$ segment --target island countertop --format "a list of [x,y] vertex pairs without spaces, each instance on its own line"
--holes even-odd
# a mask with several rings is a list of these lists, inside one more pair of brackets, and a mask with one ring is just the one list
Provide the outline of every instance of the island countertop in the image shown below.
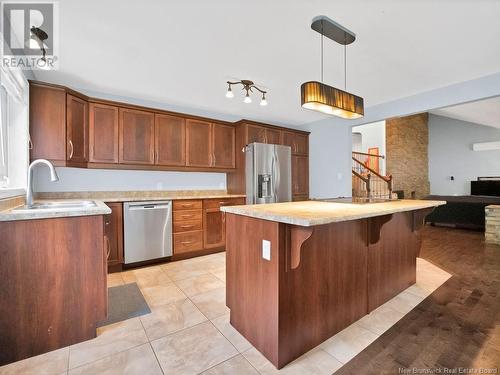
[[361,219],[371,217],[435,207],[446,204],[446,201],[418,200],[396,200],[392,201],[371,203],[347,203],[316,201],[290,202],[255,205],[246,205],[225,207],[221,207],[222,211],[229,213],[300,226],[313,226],[345,221]]

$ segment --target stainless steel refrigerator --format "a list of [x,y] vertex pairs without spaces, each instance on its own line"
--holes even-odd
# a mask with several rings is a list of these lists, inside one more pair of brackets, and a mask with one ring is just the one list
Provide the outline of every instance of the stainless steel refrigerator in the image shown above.
[[287,202],[291,201],[292,194],[291,189],[291,148],[288,146],[258,143],[251,143],[245,147],[246,161],[246,204],[256,204],[282,202]]

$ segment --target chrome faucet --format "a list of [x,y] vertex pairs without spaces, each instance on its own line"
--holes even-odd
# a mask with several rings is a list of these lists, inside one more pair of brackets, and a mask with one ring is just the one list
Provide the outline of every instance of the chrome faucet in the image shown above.
[[33,185],[32,187],[33,171],[34,167],[39,164],[44,164],[48,166],[50,170],[50,181],[54,182],[59,180],[59,178],[54,167],[52,163],[45,159],[37,159],[32,162],[29,166],[28,171],[28,175],[26,194],[26,206],[29,208],[33,206]]

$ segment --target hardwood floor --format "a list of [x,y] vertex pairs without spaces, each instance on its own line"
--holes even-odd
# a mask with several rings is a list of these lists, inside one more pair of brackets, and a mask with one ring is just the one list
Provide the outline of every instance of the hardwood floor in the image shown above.
[[335,374],[402,374],[401,369],[456,368],[494,368],[500,366],[500,246],[484,244],[484,233],[455,229],[440,228],[427,226],[422,231],[422,248],[420,256],[452,274],[451,278],[406,316],[347,364]]

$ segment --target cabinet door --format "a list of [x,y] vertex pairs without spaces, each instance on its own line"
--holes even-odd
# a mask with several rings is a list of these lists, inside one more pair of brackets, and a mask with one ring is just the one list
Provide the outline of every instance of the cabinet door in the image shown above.
[[309,183],[308,168],[309,170],[308,161],[308,157],[302,156],[292,156],[292,195],[305,195],[309,193],[308,188]]
[[216,124],[212,124],[213,155],[213,166],[223,168],[235,168],[235,128],[232,126],[214,123]]
[[118,107],[94,103],[89,103],[89,161],[100,163],[118,163],[119,159],[118,144],[119,134]]
[[265,135],[265,140],[267,144],[281,144],[281,131],[276,129],[267,128],[265,132],[266,136]]
[[184,118],[159,114],[155,114],[155,147],[156,165],[184,166],[186,163],[185,150],[186,130]]
[[254,142],[265,143],[265,139],[266,135],[265,132],[265,128],[260,126],[254,125],[247,125],[247,144],[253,143]]
[[211,167],[213,162],[212,149],[211,130],[212,128],[211,123],[197,120],[186,120],[186,150],[187,156],[186,165],[190,166],[205,167]]
[[54,161],[66,162],[66,92],[62,89],[42,86],[31,83],[30,88],[29,119],[29,123],[31,142],[32,147],[30,155],[32,160],[42,158]]
[[112,210],[111,214],[105,215],[104,220],[104,246],[107,256],[108,264],[109,266],[113,265],[122,264],[124,260],[123,247],[123,214],[122,203],[106,203],[108,207]]
[[308,135],[299,133],[295,133],[295,141],[296,149],[295,153],[298,155],[308,155]]
[[283,145],[291,147],[291,150],[292,154],[295,154],[296,147],[295,142],[295,133],[288,131],[283,131],[282,143]]
[[67,94],[67,134],[67,161],[84,162],[88,161],[88,102],[84,100],[69,94]]
[[224,246],[225,242],[225,218],[224,213],[219,210],[219,208],[211,208],[209,209],[204,209],[204,236],[203,240],[204,244],[204,248],[208,249],[211,248],[216,248]]
[[119,113],[119,162],[125,164],[154,164],[154,114],[150,112],[120,108]]
[[305,134],[298,133],[287,131],[283,131],[283,144],[291,147],[292,155],[308,155],[308,136]]

